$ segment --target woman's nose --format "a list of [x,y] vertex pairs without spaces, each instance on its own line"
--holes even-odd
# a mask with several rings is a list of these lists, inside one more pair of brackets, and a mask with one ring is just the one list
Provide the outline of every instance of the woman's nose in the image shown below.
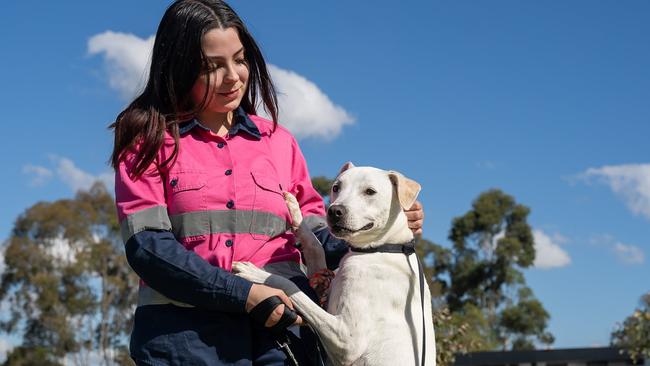
[[229,65],[226,69],[226,73],[224,76],[224,82],[231,83],[237,82],[239,80],[239,76],[236,69],[234,65]]

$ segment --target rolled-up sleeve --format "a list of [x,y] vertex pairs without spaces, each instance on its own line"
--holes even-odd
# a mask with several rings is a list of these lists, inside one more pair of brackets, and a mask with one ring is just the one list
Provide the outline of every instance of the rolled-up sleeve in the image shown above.
[[130,237],[139,232],[150,229],[157,230],[171,230],[171,224],[167,212],[167,206],[165,200],[164,183],[162,177],[154,162],[142,176],[136,179],[132,177],[135,166],[135,159],[134,154],[128,154],[126,158],[121,161],[116,172],[115,183],[116,204],[121,228],[122,239],[126,243]]
[[132,178],[135,165],[134,153],[122,160],[116,171],[115,184],[116,205],[121,228],[122,237],[126,246],[126,256],[130,266],[147,285],[169,298],[183,303],[213,310],[235,312],[244,312],[246,300],[252,283],[218,267],[213,266],[195,253],[187,250],[171,233],[171,224],[167,211],[164,178],[154,162],[140,178]]

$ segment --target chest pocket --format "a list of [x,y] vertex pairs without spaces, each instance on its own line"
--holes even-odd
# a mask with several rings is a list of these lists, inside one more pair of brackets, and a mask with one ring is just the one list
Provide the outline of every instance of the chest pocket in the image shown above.
[[264,172],[255,171],[251,173],[254,184],[254,192],[250,227],[249,230],[250,234],[256,239],[264,240],[268,237],[275,237],[287,231],[288,227],[287,219],[288,217],[288,210],[282,192],[282,188],[278,178],[271,174]]
[[172,223],[172,230],[177,238],[182,241],[189,240],[197,240],[203,238],[209,229],[209,225],[207,213],[207,203],[206,199],[207,189],[207,173],[199,171],[178,171],[169,173],[166,184],[168,195],[167,203]]

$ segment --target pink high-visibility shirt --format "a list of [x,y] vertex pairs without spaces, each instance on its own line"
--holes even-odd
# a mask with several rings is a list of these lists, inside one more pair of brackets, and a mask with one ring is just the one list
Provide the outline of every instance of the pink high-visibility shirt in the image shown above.
[[132,173],[136,163],[133,152],[128,153],[116,171],[116,203],[124,242],[140,231],[151,229],[171,230],[185,248],[194,252],[210,263],[229,271],[234,261],[249,261],[260,267],[277,262],[300,262],[300,252],[293,246],[295,239],[289,230],[291,220],[282,193],[283,189],[295,195],[305,218],[321,225],[325,213],[322,199],[312,185],[304,158],[294,138],[285,128],[278,126],[273,130],[273,122],[254,115],[246,115],[239,109],[236,117],[240,128],[237,133],[221,137],[203,127],[195,120],[181,129],[177,160],[164,171],[158,170],[158,164],[170,157],[174,147],[173,137],[166,132],[165,141],[154,162],[140,178],[133,179]]

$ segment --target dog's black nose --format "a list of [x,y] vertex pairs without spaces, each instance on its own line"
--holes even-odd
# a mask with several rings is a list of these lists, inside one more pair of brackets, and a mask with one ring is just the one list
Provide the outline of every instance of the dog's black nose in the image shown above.
[[329,207],[328,212],[328,218],[333,221],[337,221],[339,220],[346,215],[347,211],[345,207],[340,205],[333,205]]

